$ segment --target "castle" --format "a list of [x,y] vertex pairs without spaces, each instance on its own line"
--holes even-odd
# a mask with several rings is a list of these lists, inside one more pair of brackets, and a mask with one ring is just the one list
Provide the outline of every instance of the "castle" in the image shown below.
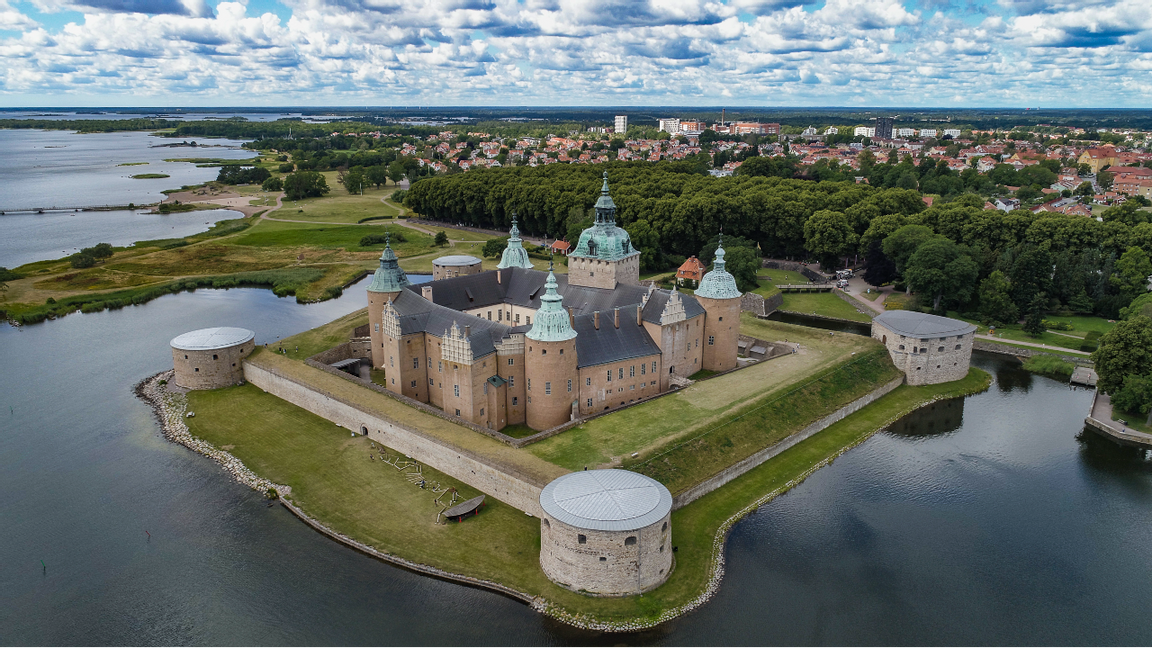
[[639,256],[626,231],[617,226],[606,173],[601,195],[595,206],[595,224],[584,231],[569,258],[569,275],[533,270],[514,218],[508,245],[496,270],[443,279],[419,286],[412,285],[387,244],[368,291],[372,366],[385,372],[386,388],[495,431],[520,423],[537,430],[549,429],[577,418],[612,409],[665,392],[680,380],[701,370],[724,371],[736,368],[741,294],[732,275],[725,270],[724,248],[717,248],[714,269],[704,276],[693,296],[639,284]]

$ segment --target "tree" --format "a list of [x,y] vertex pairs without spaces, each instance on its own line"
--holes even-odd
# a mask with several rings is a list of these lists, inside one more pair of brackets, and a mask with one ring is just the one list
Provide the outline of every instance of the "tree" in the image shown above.
[[1018,315],[1018,309],[1012,301],[1010,294],[1010,283],[1007,277],[1003,272],[995,270],[980,284],[979,294],[980,312],[987,322],[1007,323],[1016,322]]
[[283,190],[283,180],[280,178],[276,178],[272,177],[264,180],[261,186],[261,190],[268,192],[277,192]]
[[344,185],[347,191],[351,194],[358,194],[362,193],[365,184],[370,184],[366,177],[362,167],[357,166],[352,168],[340,178],[340,182]]
[[744,246],[725,248],[725,260],[726,270],[735,278],[738,289],[742,292],[749,292],[758,289],[757,271],[761,268],[761,257],[758,250]]
[[77,269],[83,269],[93,267],[96,262],[95,258],[90,254],[79,252],[70,256],[70,266]]
[[1152,426],[1152,371],[1143,375],[1135,374],[1129,374],[1124,379],[1122,387],[1112,394],[1111,403],[1117,410],[1148,416],[1147,423]]
[[1022,328],[1026,332],[1032,337],[1038,337],[1045,332],[1046,328],[1044,321],[1044,314],[1047,304],[1047,298],[1045,292],[1038,292],[1033,297],[1028,306],[1024,324]]
[[895,262],[884,254],[881,241],[875,239],[870,242],[866,255],[865,269],[863,277],[866,282],[875,286],[880,286],[894,281],[898,276]]
[[966,250],[949,239],[938,236],[921,244],[909,259],[903,274],[911,289],[926,295],[932,295],[934,311],[942,311],[947,302],[966,302],[972,294],[979,271],[979,267]]
[[782,158],[756,157],[745,160],[737,170],[737,175],[746,176],[781,177],[790,179],[795,174],[796,166],[795,159],[789,156]]
[[435,236],[434,241],[434,245],[438,247],[442,247],[448,245],[449,241],[445,231],[441,230]]
[[387,183],[388,177],[388,167],[382,164],[372,166],[367,169],[365,174],[366,180],[377,188],[379,188]]
[[1138,315],[1143,315],[1152,318],[1152,293],[1145,293],[1134,300],[1126,307],[1120,309],[1120,316],[1124,319],[1129,319]]
[[1105,190],[1109,190],[1112,188],[1114,180],[1114,175],[1108,171],[1100,171],[1097,175],[1097,184]]
[[508,244],[509,237],[489,239],[485,244],[482,251],[482,256],[487,257],[499,257],[502,255]]
[[1130,302],[1137,297],[1147,292],[1148,277],[1152,275],[1152,262],[1147,254],[1141,248],[1133,246],[1128,248],[1116,263],[1115,268],[1115,274],[1111,277],[1111,281],[1121,294],[1123,302]]
[[822,210],[814,213],[804,224],[805,247],[810,252],[820,257],[822,265],[826,267],[836,267],[840,256],[848,253],[857,244],[858,238],[849,219],[841,212],[829,210]]
[[399,183],[404,177],[406,172],[406,168],[403,162],[396,160],[389,165],[387,169],[387,176],[395,183]]
[[928,226],[912,224],[901,227],[884,239],[883,246],[883,252],[896,263],[897,270],[903,274],[908,261],[919,246],[936,235]]
[[311,197],[320,197],[330,191],[324,176],[314,171],[298,171],[284,177],[284,189],[286,197],[290,200],[296,200]]
[[1118,322],[1113,329],[1101,337],[1098,349],[1091,356],[1096,371],[1099,377],[1098,386],[1101,391],[1111,394],[1116,392],[1123,386],[1125,378],[1130,375],[1143,375],[1152,365],[1152,319],[1141,314],[1129,319]]

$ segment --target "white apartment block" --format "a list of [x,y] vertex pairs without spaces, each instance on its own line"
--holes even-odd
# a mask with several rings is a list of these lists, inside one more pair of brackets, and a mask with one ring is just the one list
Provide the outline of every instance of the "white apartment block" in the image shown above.
[[614,129],[615,133],[620,134],[625,134],[627,130],[627,126],[628,120],[626,115],[615,115],[615,125]]
[[667,132],[671,134],[678,134],[680,131],[680,120],[677,118],[663,118],[658,120],[658,131]]
[[916,133],[915,129],[909,128],[898,128],[894,130],[894,135],[898,137],[913,137]]
[[875,137],[875,128],[873,127],[860,126],[855,128],[854,132],[854,136]]
[[960,137],[961,133],[961,129],[944,129],[942,132],[943,136],[950,136],[954,138]]
[[920,129],[919,136],[923,138],[928,137],[937,137],[937,129]]

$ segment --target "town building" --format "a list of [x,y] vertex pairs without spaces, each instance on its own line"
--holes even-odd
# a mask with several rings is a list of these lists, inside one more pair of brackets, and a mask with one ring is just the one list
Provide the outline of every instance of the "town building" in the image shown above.
[[658,120],[658,131],[663,132],[667,132],[674,135],[680,133],[680,120],[677,118],[662,118]]
[[542,489],[540,496],[541,520],[540,567],[549,579],[568,589],[599,596],[622,596],[640,594],[658,586],[668,579],[672,569],[671,518],[672,496],[666,487],[650,477],[626,470],[607,469],[572,472],[557,478]]
[[628,119],[626,115],[616,115],[614,123],[614,132],[617,134],[624,134],[627,132],[628,124]]
[[677,285],[692,288],[696,288],[702,279],[706,269],[703,263],[695,256],[691,256],[678,268],[676,276]]
[[976,326],[959,320],[907,310],[891,310],[883,313],[872,321],[871,337],[881,341],[889,351],[895,366],[905,373],[907,385],[924,385],[948,382],[964,378],[968,373]]
[[874,127],[875,131],[873,136],[879,139],[892,139],[893,129],[893,119],[889,117],[879,117],[874,120]]
[[368,291],[372,366],[383,371],[387,390],[430,404],[460,418],[496,431],[517,423],[541,430],[664,393],[700,370],[725,371],[736,368],[741,293],[725,267],[723,247],[718,247],[713,270],[703,275],[695,295],[639,285],[639,253],[632,246],[627,232],[617,226],[606,173],[593,227],[586,229],[568,257],[569,274],[535,271],[522,247],[514,220],[508,245],[497,270],[448,278],[413,287],[387,243]]

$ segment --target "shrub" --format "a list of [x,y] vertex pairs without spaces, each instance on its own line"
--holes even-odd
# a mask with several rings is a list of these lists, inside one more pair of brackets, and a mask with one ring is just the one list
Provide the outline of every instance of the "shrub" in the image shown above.
[[91,268],[95,265],[96,259],[90,254],[82,252],[71,255],[70,262],[71,267],[79,269]]
[[263,191],[274,192],[281,191],[283,188],[283,181],[279,178],[273,178],[271,177],[263,181],[261,187]]
[[[387,234],[370,234],[361,238],[359,242],[360,247],[370,247],[376,245],[384,244],[387,239]],[[406,236],[401,232],[391,233],[391,239],[396,242],[402,243],[407,241]]]
[[288,163],[280,164],[278,167],[278,171],[281,173],[292,173],[295,169],[295,165],[289,161]]
[[1070,323],[1048,320],[1043,318],[1042,323],[1045,328],[1049,330],[1064,331],[1070,331],[1075,329]]
[[444,231],[440,231],[435,235],[434,242],[434,246],[438,247],[442,247],[448,245],[449,241],[448,237]]
[[0,282],[16,280],[22,278],[24,276],[5,267],[0,267]]

